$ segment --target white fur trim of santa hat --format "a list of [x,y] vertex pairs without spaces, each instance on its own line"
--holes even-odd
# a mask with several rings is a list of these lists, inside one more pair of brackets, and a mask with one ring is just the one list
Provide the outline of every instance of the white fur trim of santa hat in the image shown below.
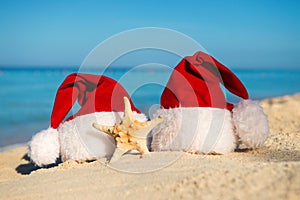
[[214,153],[225,154],[234,151],[236,144],[236,137],[233,130],[231,115],[230,111],[225,109],[197,107],[182,107],[178,108],[162,109],[157,111],[157,115],[164,115],[164,121],[152,130],[152,137],[151,149],[154,151],[162,151],[169,150],[176,151],[180,150],[184,151],[200,153]]
[[[70,159],[78,161],[82,161],[98,159],[103,157],[110,158],[114,152],[115,148],[115,144],[113,138],[105,133],[98,130],[92,127],[92,123],[97,123],[108,126],[112,126],[116,123],[120,123],[124,112],[96,112],[98,113],[89,114],[77,117],[70,121],[65,122],[58,128],[60,136],[61,146],[61,152],[62,162]],[[143,114],[139,114],[134,111],[134,115],[139,121],[143,122],[147,121],[147,117]]]

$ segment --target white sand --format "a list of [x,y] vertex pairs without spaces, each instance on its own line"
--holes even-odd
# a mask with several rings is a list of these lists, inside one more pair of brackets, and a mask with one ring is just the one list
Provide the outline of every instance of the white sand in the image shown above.
[[265,100],[261,103],[269,117],[271,132],[264,148],[250,151],[246,149],[226,155],[211,155],[207,156],[173,152],[154,153],[149,157],[141,159],[136,155],[127,155],[117,162],[114,167],[135,171],[144,171],[155,169],[175,160],[174,164],[153,172],[134,174],[117,171],[107,167],[98,161],[80,164],[73,161],[69,161],[48,169],[38,169],[26,160],[26,148],[22,147],[12,150],[0,153],[0,199],[95,199],[300,199],[300,94]]

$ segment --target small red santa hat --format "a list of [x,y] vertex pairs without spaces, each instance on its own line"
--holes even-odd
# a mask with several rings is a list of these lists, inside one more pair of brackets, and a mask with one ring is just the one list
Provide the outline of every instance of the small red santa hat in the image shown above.
[[[189,148],[196,151],[201,151],[206,153],[211,151],[203,147],[203,141],[209,137],[207,127],[205,127],[209,123],[213,124],[214,119],[207,120],[213,113],[220,112],[220,109],[228,110],[224,115],[225,122],[222,122],[227,131],[223,130],[225,136],[229,132],[231,121],[235,124],[232,128],[236,136],[247,145],[251,147],[260,147],[264,142],[268,134],[268,124],[266,116],[257,102],[248,100],[248,93],[245,87],[235,74],[226,67],[211,56],[203,52],[197,52],[192,56],[187,56],[176,66],[161,96],[161,105],[163,109],[158,114],[171,115],[168,122],[168,116],[165,116],[165,123],[160,124],[158,128],[154,129],[152,147],[155,150],[177,150],[181,149],[188,150],[187,144],[190,144]],[[232,143],[226,147],[222,146],[215,148],[211,147],[215,153],[224,153],[232,151],[235,144],[234,137],[229,135],[223,137],[221,133],[221,138],[225,138],[223,143]],[[227,101],[220,85],[221,84],[232,93],[243,99],[236,107]],[[194,138],[196,144],[191,144],[191,142],[185,141],[184,136],[178,136],[186,133],[190,126],[197,126],[199,130],[196,131]],[[178,115],[177,110],[180,110],[182,120],[181,127],[176,128],[174,121],[178,120]],[[195,122],[196,118],[202,119],[199,123]],[[231,120],[231,115],[228,111],[232,111],[233,115]],[[230,120],[227,120],[227,114]],[[194,125],[189,124],[194,122]],[[175,137],[180,138],[176,140]]]
[[[81,116],[99,112],[120,112],[124,111],[124,107],[123,98],[126,97],[130,100],[132,110],[139,114],[140,112],[133,104],[126,90],[116,81],[108,77],[89,74],[73,73],[65,78],[65,79],[58,89],[55,100],[53,109],[52,111],[50,127],[46,130],[40,132],[33,136],[33,137],[29,144],[28,154],[32,161],[38,165],[41,166],[55,163],[60,154],[60,134],[66,134],[57,130],[57,129],[66,122],[69,122]],[[73,106],[76,100],[81,107],[76,113],[65,120],[66,117]],[[86,124],[86,126],[92,127],[92,121],[91,124]]]
[[164,108],[185,107],[201,107],[226,108],[231,110],[234,106],[226,101],[224,94],[220,86],[220,83],[224,85],[230,92],[244,99],[248,99],[248,94],[246,89],[242,83],[235,74],[211,56],[203,52],[197,52],[192,56],[187,56],[176,66],[161,96],[161,104]]

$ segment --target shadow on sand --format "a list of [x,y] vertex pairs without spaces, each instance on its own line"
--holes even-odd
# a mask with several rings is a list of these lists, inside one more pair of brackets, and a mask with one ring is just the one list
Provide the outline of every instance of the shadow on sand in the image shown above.
[[59,163],[61,163],[61,159],[58,159],[55,164],[48,165],[46,166],[40,167],[31,162],[30,159],[26,153],[22,158],[23,159],[29,162],[26,164],[20,164],[20,165],[16,167],[16,171],[21,174],[24,175],[28,175],[32,172],[42,168],[51,168],[57,166],[58,166]]

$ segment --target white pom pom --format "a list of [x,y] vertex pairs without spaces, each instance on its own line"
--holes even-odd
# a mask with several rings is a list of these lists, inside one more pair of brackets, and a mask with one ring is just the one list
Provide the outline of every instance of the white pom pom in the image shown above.
[[267,116],[264,113],[262,108],[257,101],[247,100],[243,100],[237,104],[232,111],[233,113],[233,122],[235,126],[237,135],[244,144],[252,148],[256,148],[262,146],[267,138],[269,134],[269,128]]
[[33,136],[31,141],[29,142],[28,149],[28,155],[31,159],[36,165],[41,166],[47,165],[55,163],[57,158],[59,157],[60,145],[59,146],[58,132],[57,130],[52,128],[48,128],[47,130],[44,130],[40,132]]

